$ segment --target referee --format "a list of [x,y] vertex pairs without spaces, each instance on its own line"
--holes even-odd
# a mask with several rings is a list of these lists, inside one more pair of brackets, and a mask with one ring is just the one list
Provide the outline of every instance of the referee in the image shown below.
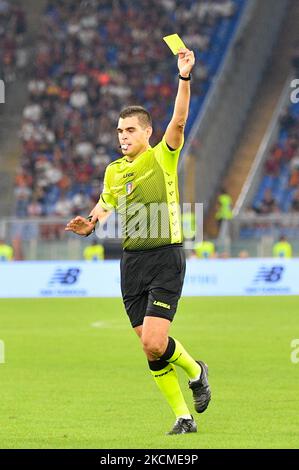
[[169,434],[179,434],[197,432],[197,426],[187,406],[180,388],[175,366],[183,367],[189,379],[189,387],[192,391],[195,410],[200,414],[207,408],[211,395],[207,378],[208,372],[207,365],[201,361],[195,361],[187,352],[179,341],[169,336],[169,329],[177,308],[183,285],[185,273],[185,262],[179,213],[179,200],[177,170],[178,158],[184,142],[184,128],[187,120],[190,100],[190,74],[195,62],[194,52],[181,48],[178,54],[179,84],[172,118],[161,142],[152,148],[149,142],[152,132],[152,123],[150,114],[141,106],[129,106],[120,113],[117,131],[123,157],[109,164],[106,168],[103,191],[97,204],[87,218],[79,216],[71,220],[64,229],[83,236],[89,235],[94,229],[97,222],[104,223],[115,208],[121,214],[123,238],[123,253],[121,261],[121,288],[124,305],[132,326],[140,338],[153,378],[176,416],[175,424]]

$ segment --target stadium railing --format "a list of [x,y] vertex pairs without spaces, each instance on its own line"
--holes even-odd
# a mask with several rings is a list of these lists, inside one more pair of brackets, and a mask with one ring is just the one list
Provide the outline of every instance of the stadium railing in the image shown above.
[[104,232],[97,232],[87,237],[81,237],[70,232],[66,233],[64,229],[70,217],[65,218],[59,217],[26,218],[9,217],[0,219],[0,239],[6,240],[14,247],[16,259],[33,260],[83,259],[83,251],[86,246],[97,240],[104,245],[107,258],[119,258],[121,251],[121,240],[119,236],[117,220],[111,223],[112,236],[101,238],[96,236]]
[[257,214],[250,210],[241,213],[233,219],[231,221],[229,229],[231,237],[234,239],[240,238],[240,230],[242,226],[252,227],[255,225],[261,227],[260,233],[275,237],[282,232],[293,238],[298,238],[299,220],[299,213],[274,213],[263,215]]
[[[65,231],[66,218],[37,218],[33,219],[5,218],[0,220],[0,239],[4,239],[14,247],[16,260],[78,260],[83,259],[83,249],[95,240],[104,245],[105,251],[105,259],[119,259],[122,251],[120,237],[101,237],[98,231],[93,235],[84,238]],[[287,235],[294,247],[294,255],[299,257],[299,240],[297,235],[299,228],[299,214],[272,214],[268,216],[257,216],[253,213],[243,213],[230,222],[223,237],[214,240],[219,258],[247,256],[252,257],[265,257],[272,256],[272,246],[282,232]],[[254,232],[259,236],[246,238],[246,227],[253,227],[255,223],[260,228]],[[191,255],[190,243],[188,242],[186,254]]]

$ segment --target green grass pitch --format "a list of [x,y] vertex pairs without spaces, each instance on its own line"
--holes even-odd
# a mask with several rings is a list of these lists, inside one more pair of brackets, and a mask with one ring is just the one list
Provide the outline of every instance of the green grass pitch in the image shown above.
[[[0,301],[0,338],[5,344],[5,363],[0,364],[0,448],[89,448],[104,449],[125,448],[163,449],[246,448],[297,448],[299,440],[298,418],[299,414],[299,365],[291,361],[291,340],[299,337],[299,302],[297,297],[229,297],[223,298],[182,298],[170,333],[179,339],[193,356],[209,363],[212,400],[207,411],[201,415],[194,413],[198,426],[198,434],[175,436],[164,435],[174,424],[174,418],[151,377],[137,337],[130,326],[120,299],[20,299]],[[180,381],[188,404],[192,407],[192,397],[183,371],[179,370]]]

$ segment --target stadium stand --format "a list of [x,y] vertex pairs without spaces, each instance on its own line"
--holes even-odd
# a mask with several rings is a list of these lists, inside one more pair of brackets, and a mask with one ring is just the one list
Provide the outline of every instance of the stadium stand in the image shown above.
[[27,55],[23,45],[24,35],[26,31],[26,18],[24,9],[20,6],[12,5],[6,0],[0,0],[0,78],[7,84],[15,81],[17,70],[22,68],[26,65]]
[[135,4],[126,0],[112,1],[103,0],[77,1],[52,0],[48,2],[41,20],[40,36],[36,48],[32,75],[28,84],[29,100],[23,112],[23,121],[20,133],[23,147],[23,152],[15,181],[16,215],[20,217],[56,215],[66,217],[71,214],[84,213],[96,202],[101,191],[104,171],[107,164],[118,155],[114,128],[121,107],[132,104],[141,104],[151,112],[155,126],[152,145],[160,140],[171,115],[176,86],[176,64],[163,42],[162,37],[175,31],[182,36],[187,45],[195,50],[199,66],[194,71],[191,105],[187,133],[201,106],[222,61],[245,4],[247,0],[216,0],[200,3],[193,0],[171,0],[153,1],[141,0]]
[[288,212],[293,209],[292,207],[294,195],[298,192],[299,186],[299,104],[293,104],[281,117],[279,138],[277,142],[273,147],[266,161],[264,171],[265,173],[257,193],[253,202],[253,209],[258,213],[265,213],[263,206],[263,200],[266,194],[270,194],[274,200],[274,207],[267,210],[268,213],[275,211]]
[[[280,119],[280,127],[278,140],[272,148],[265,162],[264,169],[264,174],[262,178],[257,192],[252,203],[252,209],[256,214],[267,215],[278,213],[299,213],[299,103],[294,103],[285,110]],[[258,238],[271,233],[271,227],[264,222],[261,224],[244,225],[239,235],[243,238]],[[284,233],[291,238],[296,237],[297,227],[287,227],[281,228],[278,225],[277,230],[283,230]]]
[[[278,103],[284,89],[286,97],[291,79],[292,73],[290,60],[295,60],[299,49],[293,47],[298,39],[298,19],[299,11],[297,2],[288,2],[278,14],[277,32],[270,45],[266,50],[270,51],[270,55],[262,61],[263,67],[260,71],[257,87],[251,97],[250,106],[250,111],[240,126],[239,133],[236,140],[233,144],[233,152],[229,152],[229,163],[218,179],[217,186],[220,187],[224,184],[230,191],[233,201],[234,208],[231,235],[235,241],[239,234],[240,220],[245,223],[248,218],[247,208],[252,205],[253,198],[261,176],[261,164],[256,171],[256,163],[264,159],[265,152],[261,156],[262,143],[266,142],[267,135],[271,122],[274,127],[274,113],[277,117]],[[216,204],[213,202],[205,219],[205,225],[207,233],[211,238],[219,236],[215,219]],[[253,79],[257,77],[257,72],[247,79],[243,76],[239,83],[251,84]],[[272,16],[269,10],[265,17],[265,21]],[[219,153],[214,152],[221,162],[221,148]],[[248,40],[254,36],[254,31],[247,35]],[[246,84],[241,92],[241,96],[245,96]],[[253,54],[250,63],[254,64],[255,54]],[[258,217],[254,212],[249,215],[253,218]],[[275,2],[275,7],[280,7],[282,3]],[[261,7],[267,3],[257,2]],[[280,217],[275,212],[271,217]],[[241,109],[241,100],[237,110]],[[254,50],[259,50],[257,43]],[[269,9],[273,7],[269,1]],[[250,74],[250,67],[246,73]],[[271,32],[271,27],[266,29]],[[228,93],[223,93],[224,98]],[[232,79],[236,75],[232,73]],[[226,235],[223,231],[220,235]],[[214,136],[213,142],[217,141]],[[257,26],[259,21],[255,21]],[[273,143],[273,134],[271,140]]]

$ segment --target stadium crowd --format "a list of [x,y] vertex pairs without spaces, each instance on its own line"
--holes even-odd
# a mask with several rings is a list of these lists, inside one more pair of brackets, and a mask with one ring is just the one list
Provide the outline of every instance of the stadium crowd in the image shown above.
[[280,134],[279,139],[273,146],[266,160],[264,168],[264,178],[262,181],[262,197],[256,201],[253,207],[256,213],[265,215],[268,214],[282,212],[299,212],[299,108],[296,106],[292,106],[283,113],[280,119]]
[[106,165],[119,155],[116,139],[115,127],[121,107],[132,104],[141,104],[151,112],[154,124],[153,146],[160,140],[170,117],[177,85],[176,74],[176,62],[161,37],[176,31],[183,38],[188,47],[196,50],[198,66],[194,70],[193,99],[204,93],[205,86],[211,79],[211,74],[202,57],[209,49],[213,33],[222,21],[227,21],[236,13],[238,0],[214,0],[199,2],[192,0],[141,0],[137,2],[126,0],[85,0],[79,1],[51,0],[47,3],[41,22],[31,77],[28,84],[29,100],[23,112],[23,119],[20,133],[23,151],[15,182],[16,214],[20,217],[54,215],[66,217],[72,214],[86,213],[97,200],[102,188],[102,181]]
[[[280,117],[279,122],[279,132],[278,139],[272,147],[266,159],[264,166],[264,175],[261,182],[259,190],[254,200],[252,209],[258,214],[264,215],[285,212],[299,213],[299,103],[293,103],[286,108]],[[291,60],[296,76],[298,76],[298,64],[299,62],[298,47],[297,43]]]
[[5,0],[0,0],[0,79],[4,81],[5,85],[15,81],[18,70],[24,68],[28,61],[27,51],[24,45],[24,36],[27,29],[26,18],[24,10],[21,6],[13,5],[9,2]]

